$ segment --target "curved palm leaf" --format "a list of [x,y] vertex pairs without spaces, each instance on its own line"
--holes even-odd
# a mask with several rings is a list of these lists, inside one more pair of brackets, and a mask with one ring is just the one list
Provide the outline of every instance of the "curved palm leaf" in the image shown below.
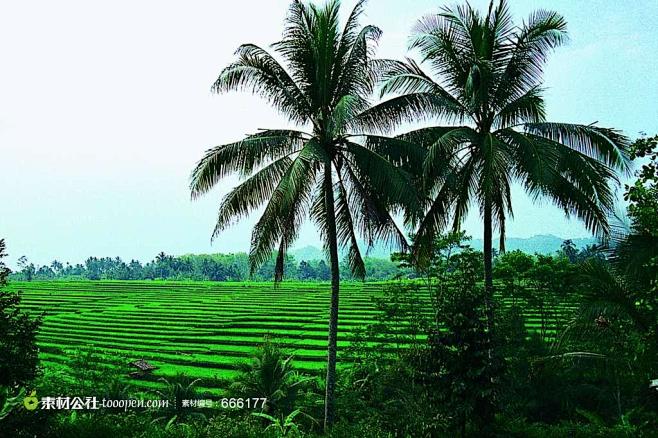
[[427,128],[399,136],[406,141],[414,142],[427,151],[422,173],[425,187],[435,196],[446,196],[451,198],[423,204],[428,218],[421,222],[421,236],[433,237],[427,226],[444,227],[447,222],[436,217],[440,213],[452,216],[455,228],[459,226],[472,202],[478,204],[483,215],[485,204],[491,203],[492,217],[484,219],[497,223],[503,246],[505,218],[512,215],[511,184],[521,182],[533,196],[546,196],[570,213],[580,217],[591,230],[606,233],[608,229],[606,214],[612,207],[613,199],[609,184],[617,182],[615,170],[628,171],[628,140],[617,131],[600,127],[546,122],[540,75],[549,53],[567,39],[565,20],[558,13],[537,10],[521,27],[513,27],[506,1],[500,1],[495,8],[492,2],[485,16],[469,5],[447,8],[421,19],[414,29],[410,47],[420,52],[422,63],[430,66],[434,76],[427,75],[415,61],[380,61],[383,94],[400,94],[363,113],[366,124],[385,122],[387,126],[397,126],[404,121],[440,119],[448,122],[469,121],[465,126]]
[[266,162],[284,156],[291,155],[300,150],[305,140],[306,134],[297,131],[281,130],[269,130],[250,136],[241,141],[219,146],[208,150],[192,172],[190,186],[193,199],[206,193],[216,185],[220,180],[233,173],[238,173],[242,175],[248,175]]

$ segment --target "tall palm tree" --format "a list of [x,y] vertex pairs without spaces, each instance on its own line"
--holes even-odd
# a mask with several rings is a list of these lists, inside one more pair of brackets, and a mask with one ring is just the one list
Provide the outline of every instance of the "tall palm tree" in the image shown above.
[[249,259],[252,273],[276,251],[275,281],[283,279],[285,254],[297,236],[301,225],[308,215],[319,228],[331,266],[331,299],[329,324],[325,411],[325,427],[331,426],[334,418],[339,291],[339,245],[346,249],[350,269],[355,276],[364,278],[365,267],[357,241],[357,232],[371,245],[375,239],[383,239],[405,250],[406,239],[390,215],[414,200],[410,176],[394,164],[401,164],[404,141],[353,131],[358,114],[367,109],[377,78],[377,64],[372,62],[373,46],[382,32],[375,26],[359,27],[358,20],[365,2],[359,1],[341,30],[339,26],[339,2],[334,0],[321,7],[294,1],[290,7],[282,40],[272,45],[273,54],[253,44],[242,45],[236,52],[237,60],[222,71],[212,88],[217,93],[244,88],[263,97],[301,129],[264,130],[237,142],[215,147],[207,151],[191,175],[191,189],[193,198],[203,195],[229,174],[236,173],[246,179],[224,198],[221,204],[213,237],[237,220],[263,204],[265,208],[253,231]]
[[[389,128],[407,122],[438,120],[443,124],[410,132],[399,137],[423,146],[426,154],[422,169],[424,204],[423,214],[417,216],[417,254],[420,260],[426,255],[436,234],[449,226],[458,229],[473,203],[478,206],[484,223],[484,274],[490,334],[493,327],[492,233],[496,226],[500,234],[500,250],[504,251],[506,218],[513,215],[511,193],[513,183],[520,183],[533,198],[547,197],[570,215],[580,218],[592,232],[607,233],[609,229],[607,218],[613,206],[614,196],[610,183],[617,182],[616,170],[628,170],[627,139],[617,131],[596,126],[547,122],[541,84],[544,65],[550,52],[567,40],[566,20],[556,12],[538,10],[519,26],[514,26],[506,1],[500,1],[496,6],[492,0],[485,16],[467,5],[442,10],[419,20],[413,31],[410,49],[417,49],[422,57],[421,64],[412,60],[379,62],[387,71],[383,79],[382,93],[395,95],[359,116],[367,124]],[[427,66],[435,76],[428,75],[421,65]]]

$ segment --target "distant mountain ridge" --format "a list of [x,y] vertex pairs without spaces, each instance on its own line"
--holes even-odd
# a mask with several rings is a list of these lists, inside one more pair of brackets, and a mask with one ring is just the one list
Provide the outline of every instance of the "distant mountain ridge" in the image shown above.
[[[542,254],[551,254],[559,250],[565,239],[551,234],[537,235],[528,238],[508,237],[505,242],[507,251],[519,250],[531,254],[537,253]],[[304,260],[315,260],[324,259],[324,254],[322,249],[311,245],[293,249],[289,252],[299,261]],[[391,250],[384,245],[375,245],[367,255],[370,257],[389,259]],[[589,238],[573,238],[571,239],[575,246],[580,249],[588,245],[598,244],[597,239],[591,237]],[[469,241],[470,245],[477,250],[482,250],[483,246],[483,240],[478,238]],[[365,256],[366,245],[361,242],[360,246]],[[494,238],[494,247],[498,250],[498,238]],[[345,255],[341,253],[341,258]]]
[[289,253],[295,257],[295,259],[299,261],[304,260],[320,260],[325,258],[323,250],[317,247],[310,245],[299,248],[296,248],[289,251]]
[[[542,254],[551,254],[559,250],[563,242],[567,240],[551,234],[545,235],[537,235],[527,238],[516,238],[512,237],[506,238],[505,245],[507,251],[519,250],[531,254],[537,253]],[[593,245],[598,243],[597,239],[593,238],[572,238],[571,240],[578,249],[583,248],[588,245]],[[472,239],[470,242],[472,247],[479,250],[483,248],[483,239]],[[494,247],[498,250],[498,238],[494,238]]]

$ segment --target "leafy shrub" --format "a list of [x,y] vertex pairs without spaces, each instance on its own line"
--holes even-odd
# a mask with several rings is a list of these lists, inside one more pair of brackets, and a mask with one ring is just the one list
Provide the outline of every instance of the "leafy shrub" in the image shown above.
[[34,317],[20,310],[21,297],[19,293],[5,292],[1,288],[6,285],[9,271],[1,260],[6,256],[4,239],[0,239],[0,339],[0,386],[11,388],[24,387],[30,383],[39,373],[38,360],[38,348],[36,342],[36,335],[42,321],[42,316]]
[[155,391],[155,392],[161,400],[167,400],[170,402],[169,406],[166,410],[166,415],[160,417],[155,421],[163,422],[167,425],[183,421],[189,418],[192,418],[205,420],[206,418],[199,408],[190,406],[183,406],[183,400],[196,400],[202,398],[197,386],[201,379],[194,379],[184,374],[180,373],[170,379],[162,378],[158,380],[164,384],[164,389]]
[[293,366],[293,356],[285,354],[277,345],[266,338],[265,342],[258,348],[256,354],[250,362],[241,364],[240,369],[241,373],[235,379],[231,386],[231,392],[235,397],[248,398],[266,398],[267,400],[263,410],[265,413],[277,416],[289,414],[302,404],[317,397],[317,379],[302,374],[296,371]]

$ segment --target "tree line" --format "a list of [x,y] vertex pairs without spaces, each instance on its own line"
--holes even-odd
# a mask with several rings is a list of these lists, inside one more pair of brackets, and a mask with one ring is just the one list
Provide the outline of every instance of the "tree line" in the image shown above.
[[[276,260],[276,254],[261,265],[257,271],[251,274],[249,268],[248,255],[244,253],[187,255],[175,256],[161,252],[152,260],[144,264],[133,258],[129,263],[118,257],[89,257],[82,263],[73,264],[56,260],[48,265],[37,266],[23,256],[18,260],[18,270],[10,275],[11,279],[20,281],[77,280],[181,280],[206,281],[270,281],[274,275]],[[285,260],[286,280],[305,281],[330,281],[330,270],[325,260],[305,260],[297,261],[293,255],[286,255]],[[390,280],[404,273],[393,261],[387,259],[366,257],[364,261],[368,272],[366,279],[370,281]],[[355,279],[346,268],[341,277],[344,281]],[[346,266],[348,262],[344,260],[342,264]]]
[[[88,257],[84,263],[73,264],[54,260],[48,265],[36,265],[23,256],[18,261],[18,270],[9,275],[10,279],[20,281],[80,280],[160,280],[223,281],[270,281],[274,275],[276,255],[261,266],[254,274],[250,276],[248,255],[242,252],[225,254],[191,254],[179,256],[168,255],[161,251],[154,259],[144,264],[134,259],[127,263],[119,257]],[[371,257],[365,257],[366,281],[383,281],[399,279],[412,279],[420,277],[404,253],[393,253],[390,259]],[[578,249],[571,239],[566,239],[559,250],[554,255],[528,254],[517,250],[507,254],[494,251],[494,264],[506,263],[510,257],[521,258],[529,264],[553,259],[572,264],[593,257],[601,256],[599,249],[595,244]],[[330,270],[325,260],[320,259],[302,260],[298,262],[294,256],[288,254],[285,258],[285,271],[287,280],[298,281],[330,281]],[[353,276],[347,268],[349,261],[345,258],[340,265],[345,268],[340,275],[343,280],[363,280]],[[460,239],[471,240],[464,233],[459,232]]]

